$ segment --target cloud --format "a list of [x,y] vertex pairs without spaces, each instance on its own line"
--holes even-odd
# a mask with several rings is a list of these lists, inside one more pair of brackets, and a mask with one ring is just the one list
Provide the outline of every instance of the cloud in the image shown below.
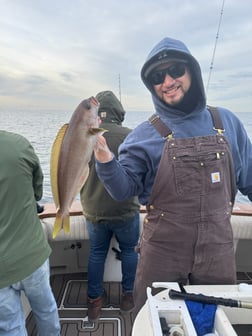
[[[0,37],[1,48],[0,55],[0,104],[14,107],[18,104],[29,107],[52,108],[73,107],[82,99],[104,89],[110,89],[118,93],[120,80],[123,101],[126,109],[152,109],[152,102],[148,93],[140,78],[140,71],[148,53],[154,45],[165,36],[169,36],[180,39],[186,43],[194,56],[199,60],[205,84],[208,78],[215,42],[217,44],[208,95],[210,101],[217,105],[228,104],[228,108],[249,111],[252,105],[250,77],[252,69],[251,60],[252,46],[250,33],[252,29],[251,16],[252,4],[251,0],[243,0],[242,4],[234,0],[226,0],[222,17],[221,12],[222,1],[216,0],[204,3],[200,0],[182,0],[178,3],[170,0],[141,0],[137,1],[129,0],[123,4],[117,0],[110,0],[103,2],[96,0],[75,0],[71,2],[64,0],[49,1],[15,0],[1,0]],[[218,39],[215,39],[220,18],[222,18]],[[233,107],[234,96],[238,97]],[[230,101],[227,94],[231,94]]]

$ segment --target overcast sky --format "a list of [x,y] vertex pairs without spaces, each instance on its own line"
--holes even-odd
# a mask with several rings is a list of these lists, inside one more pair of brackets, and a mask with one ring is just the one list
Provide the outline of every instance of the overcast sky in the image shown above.
[[207,94],[209,104],[226,107],[235,112],[252,112],[252,0],[225,0],[223,15],[221,15],[223,0],[179,0],[55,0],[0,0],[0,107],[9,110],[13,108],[46,109],[74,109],[81,100],[104,90],[112,90],[119,98],[119,74],[121,86],[121,99],[126,110],[152,110],[152,100],[140,77],[140,70],[149,52],[158,41],[167,36],[182,40],[198,60],[201,66],[205,87],[207,85],[220,19],[222,17],[211,76]]

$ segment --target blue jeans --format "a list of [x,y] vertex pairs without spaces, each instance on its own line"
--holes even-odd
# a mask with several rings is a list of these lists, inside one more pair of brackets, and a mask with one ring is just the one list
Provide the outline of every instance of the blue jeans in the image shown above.
[[113,222],[105,221],[101,223],[94,223],[87,221],[87,226],[89,234],[90,244],[90,250],[88,266],[88,296],[91,298],[96,298],[102,295],[104,290],[103,285],[104,266],[113,233],[119,243],[119,247],[121,251],[122,273],[122,288],[123,292],[132,292],[133,290],[138,257],[134,247],[137,245],[139,237],[139,212],[132,218],[130,218],[125,221],[119,221]]
[[25,326],[25,318],[22,304],[20,296],[22,289],[28,299],[36,321],[36,324],[39,336],[56,336],[60,335],[60,326],[57,307],[54,296],[52,292],[49,280],[49,259],[33,273],[28,277],[21,281],[7,287],[0,289],[0,336],[27,336],[27,332]]

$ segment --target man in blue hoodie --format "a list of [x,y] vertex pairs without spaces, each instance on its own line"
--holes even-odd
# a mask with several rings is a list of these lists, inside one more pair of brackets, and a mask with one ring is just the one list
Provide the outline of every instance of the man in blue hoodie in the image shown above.
[[119,148],[119,161],[111,153],[103,137],[99,137],[95,151],[97,173],[114,199],[122,200],[137,194],[141,203],[147,206],[147,214],[144,222],[142,236],[139,243],[139,257],[134,290],[135,314],[146,301],[146,287],[151,285],[153,281],[171,281],[194,284],[234,284],[236,280],[236,272],[232,230],[230,219],[237,189],[252,201],[252,144],[241,122],[232,112],[220,107],[211,110],[207,107],[200,66],[185,45],[180,41],[165,37],[152,50],[142,68],[141,73],[142,80],[152,95],[155,113],[151,118],[134,129]]

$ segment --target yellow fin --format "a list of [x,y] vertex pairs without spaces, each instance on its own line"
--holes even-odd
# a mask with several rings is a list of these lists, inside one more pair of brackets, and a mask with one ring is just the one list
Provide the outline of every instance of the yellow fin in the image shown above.
[[70,232],[70,217],[69,215],[67,216],[63,219],[63,226],[65,233],[69,234]]
[[56,209],[59,205],[58,182],[58,166],[61,148],[62,142],[68,127],[68,124],[64,124],[59,130],[52,146],[50,162],[50,172],[51,186],[53,198],[56,206]]
[[52,237],[54,240],[59,233],[62,228],[62,218],[57,212],[54,224],[53,232]]

